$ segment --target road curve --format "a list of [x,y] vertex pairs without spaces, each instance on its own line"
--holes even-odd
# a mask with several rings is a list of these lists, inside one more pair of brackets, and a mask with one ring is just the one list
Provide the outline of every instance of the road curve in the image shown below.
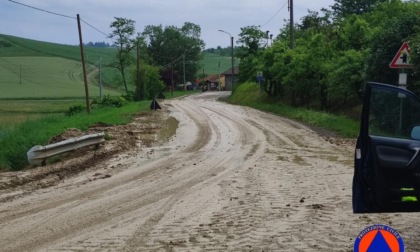
[[351,209],[352,146],[338,146],[328,142],[307,127],[292,121],[248,108],[218,102],[216,98],[228,94],[224,92],[208,92],[163,103],[180,123],[175,136],[164,145],[117,157],[104,165],[103,170],[118,169],[113,176],[105,179],[91,180],[93,174],[87,172],[53,187],[42,189],[0,205],[0,251],[9,251],[352,251],[355,238],[364,227],[377,223],[391,225],[401,233],[406,243],[406,251],[414,251],[419,245],[420,220],[413,214],[353,215]]

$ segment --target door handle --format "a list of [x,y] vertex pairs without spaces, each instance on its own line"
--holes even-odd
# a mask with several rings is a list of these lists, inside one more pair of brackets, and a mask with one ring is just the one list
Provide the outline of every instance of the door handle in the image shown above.
[[405,167],[408,168],[412,164],[419,154],[420,152],[420,147],[415,147],[411,149],[416,152],[414,154],[413,156],[410,161],[409,161]]

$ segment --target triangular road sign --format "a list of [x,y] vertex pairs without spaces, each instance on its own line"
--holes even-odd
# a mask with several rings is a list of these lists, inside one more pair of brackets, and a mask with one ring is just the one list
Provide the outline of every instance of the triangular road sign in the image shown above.
[[391,67],[389,68],[412,68],[413,66],[414,65],[410,64],[410,57],[411,51],[409,46],[407,42],[404,42],[403,44],[397,53],[389,66]]

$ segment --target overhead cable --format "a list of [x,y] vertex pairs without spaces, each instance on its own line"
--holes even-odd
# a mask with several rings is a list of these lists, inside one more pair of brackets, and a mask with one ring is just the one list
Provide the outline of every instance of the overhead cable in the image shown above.
[[110,36],[104,32],[103,32],[97,28],[86,22],[85,20],[81,19],[81,21],[93,29],[100,33],[104,35],[108,38]]
[[42,9],[28,5],[12,0],[7,0],[13,3],[21,5],[27,7],[40,11],[55,15],[63,17],[72,19],[76,19],[76,17],[73,17],[66,15],[53,12]]
[[288,0],[286,0],[286,1],[282,7],[280,7],[280,9],[266,22],[262,25],[260,26],[263,27],[272,21],[280,12],[287,4],[288,2]]

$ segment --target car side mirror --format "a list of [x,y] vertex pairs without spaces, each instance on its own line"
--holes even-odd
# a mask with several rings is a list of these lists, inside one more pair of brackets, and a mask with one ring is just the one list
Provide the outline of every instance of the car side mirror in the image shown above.
[[418,126],[414,126],[411,131],[411,138],[414,140],[420,140],[420,126],[416,125]]

